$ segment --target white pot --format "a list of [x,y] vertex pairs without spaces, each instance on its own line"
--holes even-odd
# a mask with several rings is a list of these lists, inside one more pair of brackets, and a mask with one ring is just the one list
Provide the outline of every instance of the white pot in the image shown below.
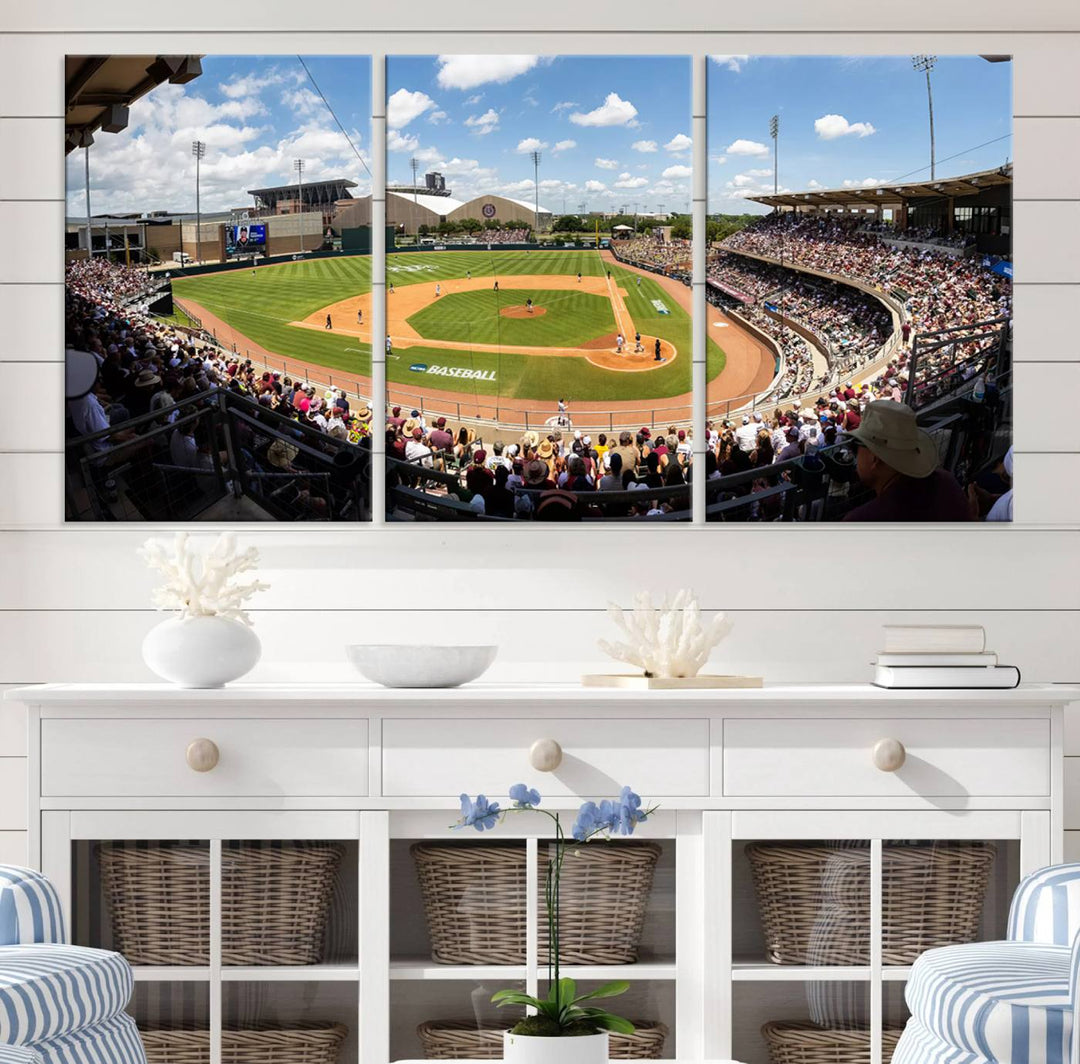
[[546,1037],[517,1035],[507,1030],[504,1034],[504,1061],[508,1064],[608,1064],[608,1035],[606,1031],[593,1035],[557,1037]]
[[157,675],[178,686],[186,688],[219,688],[249,672],[259,660],[261,653],[260,641],[251,628],[237,620],[215,616],[170,617],[153,628],[143,640],[142,652],[145,663]]

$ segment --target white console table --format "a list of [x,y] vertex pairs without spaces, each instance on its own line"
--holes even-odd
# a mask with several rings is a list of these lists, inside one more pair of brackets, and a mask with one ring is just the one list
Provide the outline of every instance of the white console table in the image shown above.
[[[425,1019],[469,1018],[500,986],[516,982],[535,991],[546,975],[533,945],[524,965],[443,965],[432,961],[408,847],[415,839],[478,842],[476,832],[450,834],[461,791],[498,796],[519,780],[539,788],[546,805],[574,809],[583,798],[614,796],[625,782],[661,809],[639,832],[663,846],[637,964],[571,968],[579,982],[625,978],[633,985],[617,1011],[668,1024],[668,1058],[767,1062],[759,1027],[767,1020],[806,1018],[808,992],[814,985],[843,982],[865,1007],[870,1036],[867,1064],[880,1064],[882,1025],[903,1023],[902,989],[909,970],[882,961],[882,848],[897,840],[990,840],[998,848],[979,935],[1002,937],[1009,895],[1021,875],[1062,858],[1062,722],[1064,705],[1080,697],[1078,688],[1046,686],[987,692],[888,692],[865,686],[638,693],[531,684],[396,692],[369,686],[240,686],[214,691],[185,691],[163,686],[46,685],[7,693],[29,707],[31,857],[58,885],[79,943],[109,946],[110,931],[97,890],[94,842],[187,839],[208,847],[211,882],[210,964],[138,966],[135,1008],[139,1020],[205,1023],[211,1032],[211,1064],[220,1062],[219,1031],[226,1026],[267,1020],[334,1019],[351,1027],[342,1064],[374,1064],[423,1056],[414,1028]],[[223,842],[340,839],[348,849],[324,964],[300,967],[230,967],[221,963],[220,884]],[[868,964],[846,967],[773,964],[766,956],[745,845],[768,840],[826,841],[866,846],[870,854]],[[518,816],[482,840],[518,840],[534,869],[545,818]],[[530,747],[540,739],[555,740],[557,768],[543,773],[530,765]],[[537,929],[536,900],[529,907],[529,929]]]

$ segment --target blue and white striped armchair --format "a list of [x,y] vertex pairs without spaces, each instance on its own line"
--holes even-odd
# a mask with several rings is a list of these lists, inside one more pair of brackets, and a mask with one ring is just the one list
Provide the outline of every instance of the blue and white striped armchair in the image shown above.
[[132,992],[132,973],[125,959],[116,952],[66,945],[62,911],[57,892],[43,875],[29,869],[0,865],[0,1064],[146,1064],[146,1057],[133,1018],[124,1011]]
[[1080,961],[1080,862],[1041,869],[1025,878],[1015,892],[1008,917],[1007,940],[938,948],[925,952],[916,961],[905,993],[911,1015],[892,1059],[892,1064],[1078,1064],[1071,1047]]

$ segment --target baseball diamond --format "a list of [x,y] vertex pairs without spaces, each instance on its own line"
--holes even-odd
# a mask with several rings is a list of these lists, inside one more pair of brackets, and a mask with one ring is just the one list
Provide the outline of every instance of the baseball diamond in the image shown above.
[[[677,281],[622,265],[610,253],[586,250],[499,250],[390,253],[387,258],[387,330],[393,345],[387,363],[388,384],[451,401],[497,399],[502,407],[537,407],[571,394],[578,410],[632,408],[661,399],[669,409],[684,403],[689,417],[691,346],[690,289]],[[291,366],[331,369],[355,377],[362,389],[370,378],[372,292],[369,256],[342,256],[173,279],[175,295],[204,321],[220,323],[236,350],[287,360]],[[743,396],[767,386],[775,369],[768,349],[737,327],[724,328],[723,345],[708,337],[709,401]],[[625,342],[619,354],[615,337],[621,332]],[[638,330],[643,351],[633,351]],[[710,325],[721,317],[710,307]],[[662,360],[654,358],[657,338]]]

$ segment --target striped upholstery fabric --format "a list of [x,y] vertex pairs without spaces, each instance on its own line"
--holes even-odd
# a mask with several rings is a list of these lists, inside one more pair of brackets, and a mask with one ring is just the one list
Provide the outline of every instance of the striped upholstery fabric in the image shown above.
[[0,1064],[43,1064],[43,1059],[39,1052],[32,1047],[0,1045]]
[[36,943],[62,943],[65,937],[61,904],[55,889],[41,873],[20,867],[0,865],[0,946]]
[[964,1054],[1002,1064],[1069,1064],[1069,1047],[1073,1023],[1070,989],[1071,948],[1040,943],[1011,941],[981,943],[932,949],[921,955],[915,965],[905,995],[913,1020],[900,1041],[907,1056],[898,1058],[914,1060],[914,1043],[923,1035],[957,1050],[956,1062],[966,1060]]
[[999,1064],[980,1055],[974,1054],[951,1045],[931,1032],[916,1019],[911,1018],[905,1028],[903,1034],[891,1059],[891,1064]]
[[1036,942],[1069,947],[1080,931],[1080,862],[1045,868],[1032,873],[1023,880],[1014,894],[1010,910],[1007,934],[1010,940]]
[[37,1044],[34,1048],[41,1055],[36,1059],[45,1064],[146,1064],[145,1052],[133,1018],[126,1013],[121,1013],[111,1019],[86,1029],[65,1035]]
[[133,980],[130,968],[122,956],[112,952],[82,947],[38,944],[0,948],[0,1044],[34,1044],[101,1023],[121,1013],[131,996]]

